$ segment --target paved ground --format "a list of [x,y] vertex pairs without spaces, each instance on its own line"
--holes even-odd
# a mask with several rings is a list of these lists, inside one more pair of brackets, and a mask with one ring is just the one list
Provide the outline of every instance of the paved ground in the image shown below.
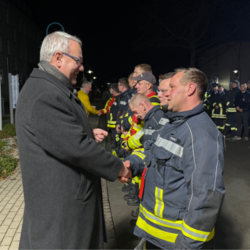
[[[216,229],[216,249],[250,249],[250,227],[249,223],[250,219],[250,197],[249,193],[250,187],[250,142],[236,141],[237,142],[227,141],[227,148],[225,152],[225,163],[224,180],[227,192],[221,212],[218,221]],[[135,208],[127,206],[123,198],[124,193],[121,192],[122,184],[117,181],[112,183],[102,180],[103,197],[104,207],[104,212],[109,242],[105,245],[105,249],[132,249],[138,244],[139,239],[133,235],[133,226],[130,225],[130,221],[134,219],[131,215],[131,210]],[[18,249],[21,229],[24,206],[20,168],[18,167],[12,176],[0,182],[0,249]],[[98,116],[89,116],[92,127],[96,127],[98,123]],[[110,151],[109,138],[100,145]]]

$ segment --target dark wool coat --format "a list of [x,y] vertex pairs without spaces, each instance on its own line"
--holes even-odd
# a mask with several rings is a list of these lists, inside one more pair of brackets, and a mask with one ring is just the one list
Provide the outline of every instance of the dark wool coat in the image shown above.
[[85,111],[79,99],[64,85],[52,75],[35,68],[25,84],[19,96],[16,112],[16,127],[24,191],[25,205],[23,224],[20,245],[20,249],[102,249],[105,238],[105,229],[101,191],[100,177],[112,181],[116,180],[122,165],[120,159],[107,152],[96,143]]

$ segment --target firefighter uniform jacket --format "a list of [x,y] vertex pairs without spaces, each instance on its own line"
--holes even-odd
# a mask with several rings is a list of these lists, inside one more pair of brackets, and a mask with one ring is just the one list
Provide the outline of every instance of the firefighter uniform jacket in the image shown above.
[[112,106],[115,100],[115,97],[113,96],[111,97],[110,97],[108,101],[106,103],[104,109],[100,110],[101,114],[102,115],[108,113],[109,114],[111,106]]
[[118,115],[119,107],[120,97],[121,95],[117,96],[116,96],[114,101],[110,109],[110,111],[108,115],[108,118],[107,127],[115,129],[116,127],[116,123]]
[[[222,176],[224,166],[223,145],[223,140],[222,135],[204,110],[203,104],[200,104],[192,110],[179,113],[168,112],[167,116],[170,121],[160,131],[153,134],[151,140],[145,143],[145,152],[147,156],[145,161],[148,168],[145,168],[142,175],[145,179],[144,186],[144,190],[141,201],[140,212],[134,232],[135,235],[146,240],[159,247],[165,249],[191,249],[210,248],[213,241],[215,224],[224,198],[225,192]],[[133,176],[141,174],[143,169],[137,164],[131,164],[131,168]]]
[[[137,149],[142,147],[141,138],[143,137],[144,133],[145,132],[141,129],[144,127],[144,122],[141,122],[141,120],[136,118],[133,114],[131,129],[130,130],[130,135],[127,139],[127,145],[130,150],[132,150]],[[160,106],[160,101],[158,97],[155,92],[153,92],[147,95],[147,96],[152,104],[155,106]]]
[[[130,108],[128,106],[128,110],[127,110],[123,119],[122,125],[124,130],[127,131],[129,131],[130,128],[132,123],[132,118],[133,114]],[[136,84],[133,88],[133,89],[130,90],[130,97],[129,102],[131,98],[137,93],[137,89],[135,88]]]
[[226,112],[229,113],[236,113],[235,100],[236,95],[240,92],[239,88],[237,87],[230,90],[226,93],[226,108],[227,106]]
[[123,118],[129,107],[129,101],[131,98],[131,91],[132,90],[128,89],[119,96],[121,96],[120,98],[120,102],[118,103],[119,109],[118,114],[118,118],[116,124],[117,125],[119,124],[121,128],[121,126]]

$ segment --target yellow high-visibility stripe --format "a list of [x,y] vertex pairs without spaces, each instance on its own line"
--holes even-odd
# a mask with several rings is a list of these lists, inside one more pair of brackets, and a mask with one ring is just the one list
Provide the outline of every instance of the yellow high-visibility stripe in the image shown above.
[[155,106],[161,105],[159,103],[153,102],[151,103]]
[[138,153],[132,153],[132,154],[137,156],[141,158],[143,160],[145,157],[145,155]]
[[214,227],[211,232],[208,232],[202,231],[192,228],[185,223],[185,221],[183,221],[182,233],[186,236],[197,241],[201,241],[206,242],[211,240],[214,236]]
[[166,232],[162,230],[155,228],[147,223],[147,222],[140,217],[138,217],[136,225],[144,231],[153,236],[156,238],[173,243],[175,242],[178,235],[179,234],[169,233],[171,232]]
[[153,223],[158,225],[161,226],[178,230],[181,230],[182,226],[182,220],[173,221],[162,218],[160,218],[157,216],[153,214],[147,210],[140,204],[140,212],[143,214],[145,218]]
[[[173,221],[161,218],[158,217],[148,211],[140,204],[140,213],[142,213],[147,220],[159,226],[161,226],[165,228],[165,230],[157,229],[156,228],[152,226],[148,227],[149,228],[145,230],[143,226],[142,228],[143,230],[157,238],[163,239],[157,236],[161,235],[154,235],[155,230],[160,230],[156,232],[162,232],[166,233],[167,228],[170,228],[182,231],[183,235],[197,241],[201,241],[206,242],[211,240],[214,236],[214,227],[211,232],[208,232],[195,229],[189,226],[182,220]],[[139,221],[139,219],[143,221],[145,227],[146,226],[148,225],[146,221],[142,218],[141,219],[140,214],[137,223],[137,227],[139,223],[139,228],[140,226],[141,221]],[[162,240],[169,240],[166,238]]]
[[155,201],[156,203],[154,213],[155,211],[155,215],[160,216],[158,217],[163,218],[164,203],[163,198],[163,189],[161,189],[157,187],[155,189]]
[[114,125],[107,124],[107,127],[114,128],[116,128],[116,126]]

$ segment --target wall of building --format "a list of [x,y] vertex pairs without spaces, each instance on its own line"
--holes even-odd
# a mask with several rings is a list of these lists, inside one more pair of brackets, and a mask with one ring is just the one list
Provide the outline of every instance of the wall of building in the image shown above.
[[22,87],[25,81],[28,77],[34,67],[36,66],[39,61],[39,53],[42,40],[45,34],[45,31],[43,32],[29,19],[27,13],[24,13],[25,4],[24,6],[19,0],[16,5],[11,2],[7,0],[1,0],[0,3],[0,80],[2,77],[2,95],[7,102],[9,98],[8,87],[8,72],[14,75],[19,74],[20,89]]
[[[250,80],[250,43],[246,42],[242,43],[232,43],[223,44],[200,53],[197,59],[197,64],[198,68],[202,70],[207,76],[210,81],[212,81],[216,75],[219,77],[220,84],[224,86],[227,90],[228,88],[229,82],[237,79],[241,82],[246,82]],[[233,72],[237,67],[240,72],[238,76]]]

